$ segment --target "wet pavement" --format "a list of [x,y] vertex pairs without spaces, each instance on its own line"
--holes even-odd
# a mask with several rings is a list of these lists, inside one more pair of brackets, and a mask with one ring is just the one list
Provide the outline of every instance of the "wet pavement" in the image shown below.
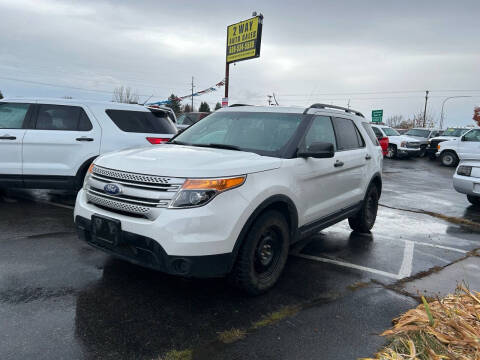
[[[74,194],[56,191],[7,191],[0,203],[0,359],[176,359],[174,350],[184,351],[183,356],[204,359],[289,359],[304,358],[347,359],[371,355],[384,341],[375,334],[390,326],[391,319],[415,304],[415,299],[393,290],[392,285],[398,281],[438,267],[443,267],[467,256],[469,251],[480,248],[480,231],[455,220],[466,219],[480,224],[480,210],[471,207],[464,195],[456,193],[452,187],[453,170],[423,159],[385,161],[384,186],[377,222],[370,236],[351,233],[347,222],[340,223],[295,246],[279,283],[271,292],[259,297],[247,297],[228,286],[223,279],[189,280],[166,275],[119,261],[77,240],[73,227],[72,210]],[[218,340],[220,333],[234,329],[239,330],[245,338],[226,345]],[[288,314],[279,321],[257,326],[262,319],[278,319],[273,314]],[[449,216],[445,220],[435,214]]]

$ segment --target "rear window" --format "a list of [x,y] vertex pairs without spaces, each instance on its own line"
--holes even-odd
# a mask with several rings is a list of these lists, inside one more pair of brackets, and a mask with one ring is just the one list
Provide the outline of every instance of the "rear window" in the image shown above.
[[177,132],[173,124],[168,120],[167,115],[163,112],[158,111],[152,112],[150,111],[146,112],[142,111],[120,110],[106,110],[106,113],[119,129],[125,132],[140,133],[150,133],[173,134]]
[[376,133],[372,129],[371,125],[365,122],[362,122],[362,125],[367,133],[373,144],[378,146],[379,144]]

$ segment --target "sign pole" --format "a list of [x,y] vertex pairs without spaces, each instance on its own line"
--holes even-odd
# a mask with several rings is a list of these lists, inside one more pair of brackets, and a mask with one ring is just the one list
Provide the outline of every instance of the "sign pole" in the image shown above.
[[229,64],[230,63],[226,62],[225,79],[225,97],[227,100],[228,102],[229,90]]

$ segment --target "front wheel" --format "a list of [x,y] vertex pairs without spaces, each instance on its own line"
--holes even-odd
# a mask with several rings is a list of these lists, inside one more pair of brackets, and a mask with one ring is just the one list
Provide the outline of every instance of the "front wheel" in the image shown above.
[[440,156],[440,160],[443,166],[452,167],[457,165],[459,161],[458,157],[454,152],[450,151],[444,151]]
[[258,295],[272,288],[280,276],[287,260],[290,242],[289,227],[285,218],[282,214],[277,211],[272,210],[264,213],[256,220],[247,234],[239,251],[234,267],[230,276],[235,285],[244,291],[252,295]]
[[379,192],[376,186],[371,185],[368,190],[361,208],[359,212],[353,217],[348,218],[349,224],[352,230],[362,233],[368,233],[374,225],[376,219],[378,208]]
[[393,145],[388,145],[386,156],[387,158],[392,159],[393,159],[397,157],[397,148]]
[[467,198],[469,202],[473,205],[478,206],[480,206],[480,196],[467,195]]
[[427,152],[426,147],[421,147],[420,151],[418,156],[421,158],[425,157]]

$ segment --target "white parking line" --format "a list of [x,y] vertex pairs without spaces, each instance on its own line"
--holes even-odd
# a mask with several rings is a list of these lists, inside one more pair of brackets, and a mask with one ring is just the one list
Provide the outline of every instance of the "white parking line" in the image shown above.
[[72,210],[74,209],[74,207],[69,205],[59,204],[61,203],[56,203],[48,201],[44,201],[42,200],[40,201],[35,201],[37,202],[46,204],[62,208],[64,208]]
[[414,242],[409,240],[405,240],[404,254],[400,270],[398,275],[400,279],[401,278],[407,277],[411,275],[413,263],[414,247]]
[[439,245],[427,243],[415,241],[415,244],[432,247],[436,248],[443,249],[456,252],[463,253],[468,253],[468,251],[462,249],[454,248],[446,246]]
[[338,265],[344,267],[351,268],[376,274],[395,279],[400,279],[399,275],[379,270],[358,265],[340,261],[326,258],[308,255],[302,254],[295,254],[291,255],[311,260]]

